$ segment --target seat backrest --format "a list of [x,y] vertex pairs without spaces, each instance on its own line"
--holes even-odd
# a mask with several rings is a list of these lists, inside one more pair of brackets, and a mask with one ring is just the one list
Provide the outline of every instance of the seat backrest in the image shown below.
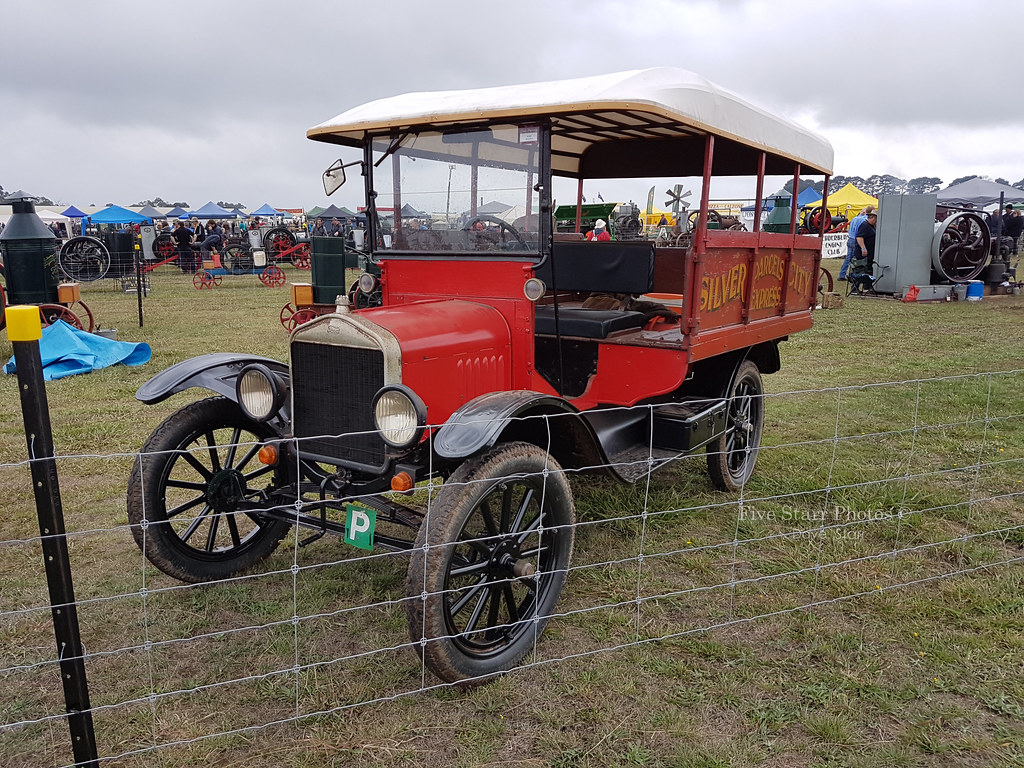
[[549,288],[564,291],[611,293],[642,294],[650,292],[653,287],[655,252],[653,244],[645,241],[611,242],[562,242],[554,241],[552,245],[551,259],[540,266],[535,273]]

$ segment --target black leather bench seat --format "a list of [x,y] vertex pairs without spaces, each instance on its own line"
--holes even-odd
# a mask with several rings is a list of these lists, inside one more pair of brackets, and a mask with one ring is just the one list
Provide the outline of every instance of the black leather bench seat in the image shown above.
[[[558,330],[561,335],[598,339],[607,338],[612,332],[642,327],[646,315],[640,312],[612,310],[585,309],[577,307],[558,307]],[[535,307],[535,334],[555,335],[555,311],[553,305],[540,305]]]

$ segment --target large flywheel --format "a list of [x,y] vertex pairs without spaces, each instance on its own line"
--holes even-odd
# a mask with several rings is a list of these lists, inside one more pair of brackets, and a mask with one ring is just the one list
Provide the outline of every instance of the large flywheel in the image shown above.
[[970,281],[978,276],[986,267],[990,253],[991,237],[988,227],[983,217],[978,213],[962,211],[947,217],[944,221],[936,223],[933,237],[932,258],[933,269],[943,278],[958,283]]

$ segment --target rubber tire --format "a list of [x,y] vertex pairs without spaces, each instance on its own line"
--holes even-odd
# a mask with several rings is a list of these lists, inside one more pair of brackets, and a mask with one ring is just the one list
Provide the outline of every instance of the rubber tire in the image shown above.
[[[727,406],[728,411],[726,432],[709,444],[706,449],[708,470],[712,481],[716,488],[725,491],[738,491],[746,484],[753,472],[759,450],[763,428],[764,412],[763,383],[757,366],[751,360],[744,360],[738,368],[724,395],[728,400]],[[743,401],[735,398],[740,389],[754,396],[748,401],[754,416],[748,444],[753,444],[742,465],[734,469],[729,466],[728,441],[737,409],[743,409]]]
[[[533,647],[535,637],[539,638],[557,603],[567,577],[575,533],[575,512],[571,488],[559,464],[543,450],[535,445],[517,442],[500,444],[478,456],[466,460],[447,481],[419,530],[408,571],[407,586],[407,608],[410,638],[427,667],[440,679],[469,687],[481,684],[517,665]],[[539,504],[542,487],[547,519],[541,536],[554,536],[550,557],[543,570],[548,576],[543,581],[539,599],[534,602],[539,619],[524,618],[506,629],[505,647],[474,655],[463,648],[447,620],[445,602],[454,592],[446,593],[448,573],[457,538],[481,500],[515,474],[515,479],[532,486]],[[527,607],[523,615],[533,616],[534,608],[524,601],[519,607]]]
[[[213,397],[186,405],[165,419],[148,438],[134,464],[128,484],[127,507],[133,537],[151,563],[165,573],[183,581],[194,583],[227,578],[245,570],[267,558],[276,548],[291,526],[281,521],[253,522],[253,529],[241,541],[241,546],[210,553],[200,552],[182,541],[169,523],[165,506],[168,478],[179,461],[185,462],[180,451],[202,444],[196,441],[208,430],[237,427],[250,435],[240,435],[239,442],[250,442],[252,437],[264,439],[275,435],[269,427],[249,420],[237,404],[223,397]],[[260,466],[251,460],[245,466]],[[227,515],[218,512],[218,516],[224,521]],[[149,519],[146,528],[142,526],[144,519]]]

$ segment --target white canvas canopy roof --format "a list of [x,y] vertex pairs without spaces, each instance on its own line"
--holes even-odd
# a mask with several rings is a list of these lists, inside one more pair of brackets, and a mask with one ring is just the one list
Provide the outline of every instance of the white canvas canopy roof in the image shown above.
[[552,118],[552,170],[557,175],[590,178],[638,177],[656,170],[658,176],[700,173],[705,135],[715,135],[715,175],[755,175],[758,151],[768,153],[766,173],[790,173],[798,162],[804,172],[832,174],[833,147],[823,138],[786,119],[774,115],[686,70],[664,67],[567,80],[470,90],[411,93],[373,101],[353,108],[306,131],[310,139],[358,147],[366,135],[386,135],[424,126],[443,128],[458,124],[504,121],[524,124],[531,118]]

